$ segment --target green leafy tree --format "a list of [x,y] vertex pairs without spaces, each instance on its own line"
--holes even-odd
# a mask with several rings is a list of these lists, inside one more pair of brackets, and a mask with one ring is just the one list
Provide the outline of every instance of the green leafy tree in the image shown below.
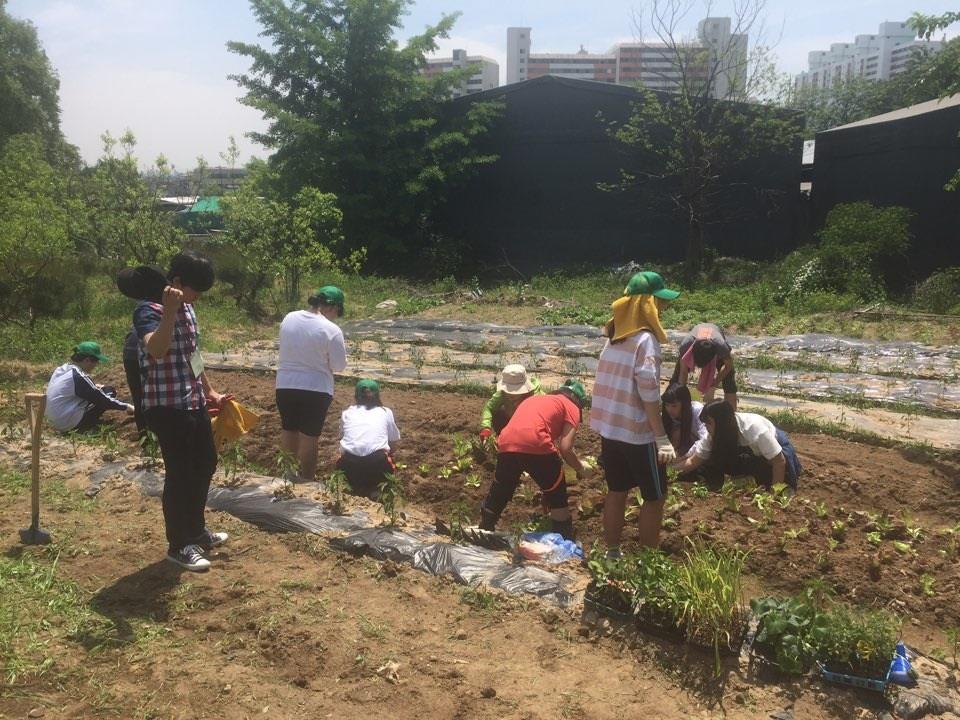
[[38,39],[36,29],[30,22],[13,18],[6,12],[6,0],[0,0],[0,99],[0,148],[11,136],[23,133],[35,133],[41,136],[47,149],[51,149],[61,141],[59,122],[59,81]]
[[31,323],[43,315],[60,315],[67,304],[82,293],[84,281],[71,236],[73,218],[80,213],[81,203],[72,193],[65,176],[46,161],[43,139],[38,135],[21,134],[9,138],[0,153],[0,321]]
[[276,173],[261,164],[253,167],[250,177],[238,190],[225,196],[222,200],[226,233],[217,242],[229,249],[232,259],[228,259],[224,277],[232,284],[241,303],[252,312],[257,313],[260,294],[279,280],[286,305],[290,306],[301,300],[300,284],[304,274],[326,268],[357,269],[362,264],[365,252],[362,248],[346,254],[346,260],[338,258],[343,242],[341,229],[342,215],[335,196],[312,187],[304,187],[287,203],[270,189],[277,179]]
[[[800,117],[768,101],[748,104],[734,101],[763,95],[774,86],[775,72],[767,51],[760,46],[748,55],[735,39],[758,25],[762,3],[745,3],[733,20],[733,35],[725,47],[692,45],[681,34],[679,25],[689,4],[684,0],[654,0],[649,9],[649,24],[671,63],[669,78],[677,83],[670,95],[640,88],[641,98],[633,104],[632,115],[624,122],[607,122],[608,133],[625,150],[625,161],[616,180],[599,183],[600,190],[634,192],[651,212],[669,212],[685,221],[687,228],[684,252],[687,274],[693,278],[703,267],[710,226],[743,218],[744,203],[734,198],[743,191],[745,170],[768,155],[799,149],[801,134]],[[775,189],[754,186],[756,193],[775,203]]]
[[466,69],[429,78],[422,74],[426,54],[436,49],[438,38],[447,37],[457,15],[446,16],[401,47],[394,37],[412,0],[250,0],[269,47],[230,41],[228,49],[252,59],[249,73],[233,77],[246,92],[243,102],[261,111],[270,122],[266,132],[250,134],[253,139],[275,151],[270,163],[278,172],[284,197],[290,198],[307,185],[337,196],[348,248],[368,247],[381,268],[405,259],[432,234],[434,210],[481,166],[494,161],[496,157],[478,150],[477,143],[499,112],[497,107],[486,103],[472,104],[466,113],[445,112],[451,91],[473,72]]
[[173,223],[173,218],[170,212],[161,208],[157,202],[170,176],[171,169],[166,157],[159,155],[149,173],[141,174],[135,154],[136,138],[128,129],[120,138],[115,138],[108,132],[101,136],[104,146],[103,155],[97,163],[86,185],[87,195],[87,228],[80,242],[83,249],[112,264],[146,263],[163,265],[182,245],[186,237]]

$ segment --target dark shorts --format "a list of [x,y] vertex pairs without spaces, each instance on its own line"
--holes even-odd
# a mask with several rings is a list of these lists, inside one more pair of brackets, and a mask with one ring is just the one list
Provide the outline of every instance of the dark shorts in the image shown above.
[[639,488],[643,499],[652,502],[662,499],[666,492],[666,467],[657,465],[657,451],[655,443],[636,445],[601,437],[601,450],[600,463],[603,467],[608,489],[612,492],[627,492],[634,488]]
[[306,436],[317,437],[322,433],[326,416],[332,401],[332,396],[327,393],[306,390],[277,388],[276,393],[276,402],[281,421],[281,426],[284,431],[298,432]]
[[545,504],[552,509],[566,508],[568,503],[567,490],[562,460],[559,455],[553,453],[544,455],[513,452],[502,452],[498,454],[495,475],[495,484],[514,487],[519,484],[521,472],[527,472],[542,491]]
[[376,500],[379,495],[378,486],[384,482],[385,475],[396,473],[396,467],[390,455],[384,449],[365,456],[359,456],[343,451],[336,464],[337,469],[345,473],[352,494],[361,495]]

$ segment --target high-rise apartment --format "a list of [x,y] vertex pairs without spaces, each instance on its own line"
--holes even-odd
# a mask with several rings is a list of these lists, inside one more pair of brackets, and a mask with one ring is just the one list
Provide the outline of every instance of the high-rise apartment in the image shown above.
[[712,93],[714,97],[723,98],[742,92],[747,60],[748,35],[731,32],[731,18],[706,18],[698,24],[699,42],[674,48],[666,45],[640,42],[617,44],[605,54],[588,53],[582,46],[577,53],[531,53],[531,27],[515,27],[507,29],[507,84],[549,75],[627,85],[641,84],[655,90],[676,91],[681,79],[681,58],[685,63],[688,76],[706,79],[717,64]]
[[476,72],[458,86],[453,88],[451,95],[457,97],[499,87],[499,65],[495,60],[482,56],[468,56],[465,50],[459,49],[453,49],[451,57],[446,58],[428,59],[423,72],[427,77],[432,77],[442,73],[475,65]]
[[797,88],[825,88],[853,78],[863,78],[869,80],[885,80],[904,72],[913,54],[925,52],[932,53],[942,49],[943,42],[918,40],[915,31],[905,22],[885,22],[880,24],[877,34],[856,36],[853,43],[833,43],[829,50],[813,51],[808,54],[808,70],[797,75],[795,83]]

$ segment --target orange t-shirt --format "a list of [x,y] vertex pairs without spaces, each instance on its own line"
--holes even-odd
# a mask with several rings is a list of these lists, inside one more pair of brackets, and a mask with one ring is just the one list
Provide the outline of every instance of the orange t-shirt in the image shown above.
[[551,395],[532,396],[522,401],[509,421],[498,437],[498,451],[503,452],[515,452],[539,455],[545,455],[559,453],[555,443],[561,435],[564,425],[568,423],[576,429],[580,422],[580,410],[576,404],[562,394],[549,394]]

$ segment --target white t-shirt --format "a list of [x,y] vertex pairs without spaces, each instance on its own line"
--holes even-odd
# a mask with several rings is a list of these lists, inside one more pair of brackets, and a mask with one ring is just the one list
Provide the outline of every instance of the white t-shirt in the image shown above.
[[279,389],[299,389],[333,394],[334,386],[333,373],[346,369],[346,351],[342,332],[338,326],[321,315],[304,310],[299,310],[287,314],[281,324],[279,336],[279,360],[275,386]]
[[384,407],[367,408],[361,405],[351,405],[341,413],[341,437],[340,446],[342,450],[352,455],[364,457],[380,450],[388,450],[391,442],[400,441],[400,434],[391,409]]
[[703,403],[693,400],[692,399],[691,404],[690,433],[690,437],[693,443],[683,457],[689,457],[694,454],[700,442],[708,438],[708,432],[704,423],[700,420],[699,415],[703,408]]
[[[747,447],[756,455],[771,460],[781,453],[782,449],[776,438],[776,428],[770,420],[758,414],[736,412],[735,417],[738,429],[738,446]],[[709,458],[712,451],[712,439],[708,435],[705,439],[698,441],[694,447],[694,451],[697,456],[705,459]]]

